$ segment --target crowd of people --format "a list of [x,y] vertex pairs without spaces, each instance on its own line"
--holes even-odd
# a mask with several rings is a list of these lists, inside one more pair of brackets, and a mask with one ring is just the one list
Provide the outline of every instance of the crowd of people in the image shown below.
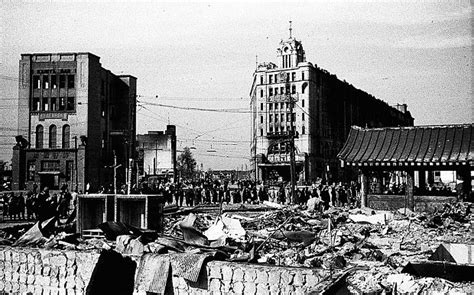
[[[205,179],[196,181],[186,181],[179,183],[174,183],[164,180],[155,182],[151,184],[143,182],[131,189],[131,193],[150,194],[163,194],[167,204],[174,204],[179,207],[184,206],[193,206],[201,204],[240,203],[257,204],[268,201],[280,204],[306,204],[310,198],[316,198],[316,202],[321,209],[331,206],[339,206],[352,205],[357,206],[360,202],[358,194],[358,185],[354,182],[347,184],[339,183],[325,184],[320,181],[307,185],[296,186],[294,196],[291,193],[291,186],[287,183],[281,183],[277,185],[269,186],[257,181],[243,180],[234,181]],[[126,191],[125,187],[122,191]]]
[[17,220],[45,220],[51,217],[66,218],[70,216],[75,210],[76,202],[78,193],[74,192],[70,192],[67,185],[65,183],[58,193],[50,193],[49,188],[45,186],[39,193],[36,189],[24,192],[13,192],[1,193],[2,209],[4,219]]

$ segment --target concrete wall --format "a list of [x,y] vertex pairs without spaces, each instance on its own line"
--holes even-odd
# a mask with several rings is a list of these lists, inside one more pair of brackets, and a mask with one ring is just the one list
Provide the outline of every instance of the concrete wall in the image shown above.
[[[84,294],[91,275],[99,256],[97,252],[64,251],[23,248],[0,247],[0,292],[22,294],[29,292],[33,294]],[[173,276],[172,283],[175,294],[219,294],[223,293],[250,294],[304,294],[317,284],[328,274],[326,270],[253,265],[248,264],[217,261],[211,261],[207,265],[205,274],[200,282],[192,285],[180,277]],[[138,262],[140,257],[132,257]]]

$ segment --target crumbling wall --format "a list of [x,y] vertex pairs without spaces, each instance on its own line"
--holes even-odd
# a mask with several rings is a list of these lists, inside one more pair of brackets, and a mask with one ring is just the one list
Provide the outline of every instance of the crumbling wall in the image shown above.
[[[41,249],[12,247],[0,247],[0,293],[20,293],[25,294],[29,292],[33,294],[84,294],[96,262],[100,254],[96,252],[47,250]],[[172,281],[175,294],[207,294],[211,293],[264,294],[303,294],[319,283],[328,274],[327,270],[254,265],[250,264],[215,261],[210,261],[207,265],[198,283],[190,283],[180,277],[173,276]],[[135,261],[139,262],[139,257],[133,257]]]
[[30,292],[34,294],[84,294],[95,264],[100,254],[93,252],[59,251],[55,250],[47,250],[39,249],[2,247],[0,251],[0,292],[22,294]]

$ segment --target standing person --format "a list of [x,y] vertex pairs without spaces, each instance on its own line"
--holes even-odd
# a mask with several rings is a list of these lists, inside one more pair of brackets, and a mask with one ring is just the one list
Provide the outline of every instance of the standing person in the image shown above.
[[34,218],[35,197],[36,197],[31,190],[27,192],[25,204],[26,208],[26,217],[28,220]]
[[25,199],[22,192],[21,191],[19,197],[18,195],[17,205],[19,218],[24,219],[25,219]]
[[36,196],[37,192],[38,186],[36,182],[34,182],[33,187],[33,192],[32,190],[33,194],[35,194]]

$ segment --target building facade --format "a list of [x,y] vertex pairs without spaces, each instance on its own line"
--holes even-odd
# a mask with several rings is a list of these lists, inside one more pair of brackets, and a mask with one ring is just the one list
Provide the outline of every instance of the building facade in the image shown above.
[[137,148],[139,157],[138,160],[138,167],[139,175],[146,176],[158,176],[176,179],[176,127],[173,125],[167,125],[166,131],[149,131],[148,134],[141,134],[137,135]]
[[114,155],[118,164],[122,164],[122,168],[117,170],[119,184],[124,182],[127,159],[133,157],[135,149],[136,121],[136,78],[129,75],[116,75],[102,67],[99,57],[90,53],[43,53],[39,54],[22,54],[19,64],[19,83],[18,128],[17,144],[14,148],[13,157],[13,189],[31,189],[35,187],[41,188],[58,189],[65,183],[71,189],[96,191],[101,185],[106,185],[113,182],[113,171]]
[[277,64],[269,62],[257,64],[250,93],[251,123],[251,166],[257,180],[271,181],[277,179],[290,180],[290,145],[292,129],[294,138],[296,180],[303,182],[313,181],[317,178],[329,180],[341,179],[343,173],[336,155],[343,145],[352,125],[367,127],[398,126],[413,126],[414,120],[405,104],[392,107],[384,102],[338,78],[321,68],[306,61],[305,52],[301,42],[290,36],[288,40],[281,41],[277,50]]

